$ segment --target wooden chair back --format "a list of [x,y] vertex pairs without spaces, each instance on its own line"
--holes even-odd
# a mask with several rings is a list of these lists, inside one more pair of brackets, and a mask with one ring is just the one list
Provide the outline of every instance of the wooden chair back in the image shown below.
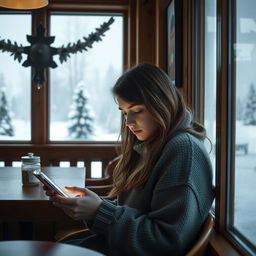
[[119,160],[120,156],[118,156],[109,162],[105,169],[105,177],[103,178],[95,179],[97,178],[91,179],[86,179],[86,187],[98,194],[100,196],[104,196],[108,195],[108,194],[112,188],[112,175],[116,165]]
[[211,213],[209,213],[209,215],[206,220],[201,234],[199,238],[196,242],[192,248],[186,255],[187,256],[203,256],[205,253],[210,237],[211,233],[213,229],[214,223],[214,219]]

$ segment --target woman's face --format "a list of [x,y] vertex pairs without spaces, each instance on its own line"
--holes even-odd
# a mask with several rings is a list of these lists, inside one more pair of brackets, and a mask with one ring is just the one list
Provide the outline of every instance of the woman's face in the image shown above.
[[117,96],[117,100],[119,107],[119,108],[122,112],[124,116],[126,121],[126,125],[130,130],[137,138],[138,140],[143,141],[144,141],[155,135],[157,131],[158,126],[156,121],[155,121],[150,113],[144,104],[138,104],[124,100],[123,98]]

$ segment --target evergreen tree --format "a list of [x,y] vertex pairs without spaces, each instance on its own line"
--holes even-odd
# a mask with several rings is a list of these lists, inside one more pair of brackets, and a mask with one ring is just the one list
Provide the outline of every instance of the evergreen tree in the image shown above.
[[76,89],[75,89],[73,98],[73,102],[70,107],[69,118],[69,124],[68,131],[70,136],[75,139],[88,139],[89,137],[92,133],[92,121],[93,121],[91,108],[88,104],[88,96],[86,95],[85,86],[84,82],[79,82]]
[[245,100],[242,98],[238,97],[236,103],[236,120],[242,121],[243,120],[244,120],[245,103]]
[[256,125],[256,90],[254,84],[251,84],[249,89],[249,93],[248,94],[245,108],[244,119],[244,124],[247,125]]
[[8,108],[8,103],[6,97],[5,91],[2,89],[0,92],[0,135],[10,136],[14,136],[14,131],[11,118],[9,109]]

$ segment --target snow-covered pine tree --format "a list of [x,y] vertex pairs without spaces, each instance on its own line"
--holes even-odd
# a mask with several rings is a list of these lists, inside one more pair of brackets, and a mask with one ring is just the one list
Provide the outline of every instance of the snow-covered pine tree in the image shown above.
[[73,102],[70,107],[68,132],[70,137],[76,139],[88,139],[92,133],[93,132],[92,127],[93,116],[92,111],[88,103],[88,94],[87,94],[85,89],[85,85],[83,81],[82,81],[78,83],[73,96]]
[[250,86],[248,94],[245,108],[244,119],[244,124],[247,125],[256,125],[256,89],[254,84],[252,83]]
[[246,103],[245,105],[245,100],[242,98],[238,97],[236,103],[236,120],[240,121],[244,120],[244,115],[245,107]]
[[0,135],[10,136],[14,136],[14,131],[11,118],[10,111],[8,107],[8,103],[6,97],[5,91],[6,90],[2,89],[0,91]]

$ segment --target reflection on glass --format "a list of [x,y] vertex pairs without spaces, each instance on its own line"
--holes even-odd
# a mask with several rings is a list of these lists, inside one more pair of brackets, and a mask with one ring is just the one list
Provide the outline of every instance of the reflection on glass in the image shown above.
[[237,0],[236,26],[236,43],[234,47],[235,51],[236,78],[236,142],[235,167],[234,223],[234,226],[249,240],[256,245],[256,188],[255,184],[256,180],[256,93],[256,77],[255,73],[256,61],[256,16],[255,12],[256,8],[256,2],[253,0],[248,0],[245,5],[244,0]]
[[[216,0],[206,0],[205,3],[205,82],[204,80],[205,88],[205,103],[204,101],[205,109],[205,124],[204,124],[207,131],[207,135],[211,142],[211,144],[206,141],[206,145],[212,161],[213,172],[215,176],[215,156],[216,134],[216,72],[216,12]],[[215,182],[215,177],[212,181]]]
[[[31,78],[30,76],[31,68],[26,68],[21,65],[26,58],[24,54],[21,64],[11,56],[9,52],[0,52],[0,127],[0,141],[21,140],[31,140]],[[17,42],[19,45],[28,46],[29,44],[26,39],[26,35],[31,35],[31,15],[27,14],[0,14],[0,40],[10,39],[12,43]]]
[[[115,21],[106,32],[102,41],[95,42],[90,50],[71,55],[69,59],[61,64],[57,58],[54,59],[59,67],[50,70],[50,140],[71,141],[116,141],[119,133],[120,119],[120,114],[111,94],[111,89],[117,79],[123,71],[123,16],[114,16]],[[108,21],[111,16],[101,15],[51,15],[51,35],[55,36],[54,47],[66,46],[69,42],[76,43],[79,39],[83,41],[83,37],[86,37],[103,23]]]

